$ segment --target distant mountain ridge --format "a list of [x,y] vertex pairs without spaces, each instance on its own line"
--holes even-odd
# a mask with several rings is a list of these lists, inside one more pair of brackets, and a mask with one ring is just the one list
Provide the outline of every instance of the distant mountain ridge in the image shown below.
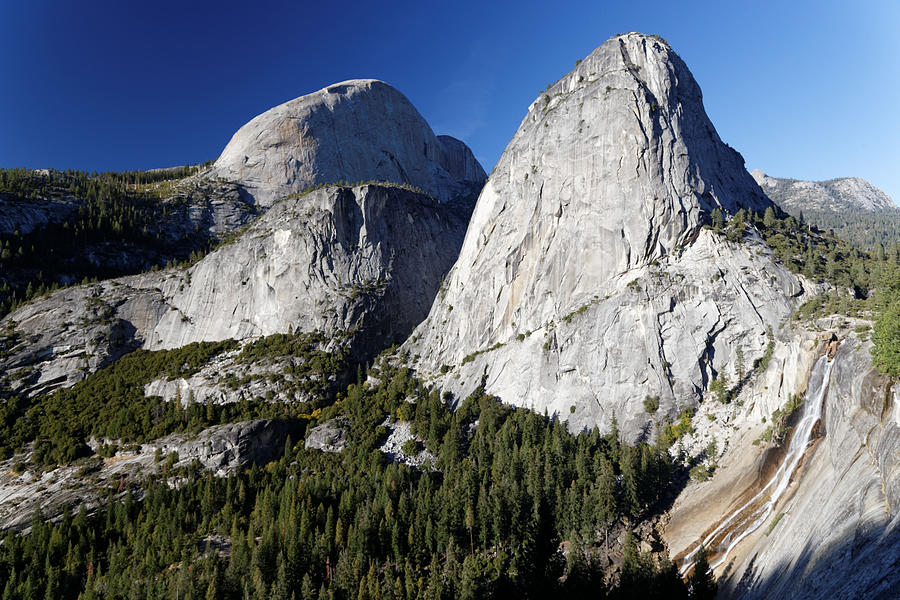
[[786,211],[797,210],[831,211],[842,212],[848,210],[872,213],[885,213],[900,214],[900,209],[886,193],[864,179],[856,177],[837,178],[823,181],[807,181],[788,178],[771,177],[757,168],[750,173],[766,194]]
[[838,178],[822,181],[809,181],[772,177],[755,168],[751,174],[766,195],[782,209],[797,218],[801,218],[825,230],[830,230],[860,248],[868,250],[888,249],[900,243],[900,209],[887,194],[866,180],[856,177]]

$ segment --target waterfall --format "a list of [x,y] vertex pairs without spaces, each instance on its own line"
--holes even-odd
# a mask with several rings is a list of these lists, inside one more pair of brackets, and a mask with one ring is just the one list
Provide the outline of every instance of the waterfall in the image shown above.
[[[729,515],[701,542],[715,561],[710,563],[710,568],[714,569],[724,563],[732,549],[742,540],[762,525],[771,514],[776,504],[786,490],[795,471],[808,446],[814,426],[820,420],[831,374],[835,361],[829,361],[827,354],[819,358],[812,371],[800,420],[795,429],[788,449],[780,466],[774,475],[759,493],[738,509]],[[683,558],[680,574],[684,577],[694,567],[696,555],[700,546]]]

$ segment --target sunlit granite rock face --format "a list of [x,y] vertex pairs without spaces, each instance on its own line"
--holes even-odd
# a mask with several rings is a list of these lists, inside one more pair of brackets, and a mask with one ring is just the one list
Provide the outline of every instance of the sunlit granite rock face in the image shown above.
[[[159,234],[175,239],[195,231],[219,236],[231,232],[236,239],[188,269],[173,269],[71,288],[29,304],[0,321],[0,364],[9,374],[12,391],[30,396],[75,383],[135,348],[172,348],[192,342],[316,330],[341,339],[361,359],[402,340],[426,315],[441,281],[459,253],[474,197],[484,183],[485,173],[463,141],[436,135],[406,98],[391,86],[377,80],[355,80],[337,84],[271,109],[240,128],[213,167],[176,185],[165,201],[173,206]],[[35,208],[0,211],[0,225],[7,228],[46,218]],[[323,185],[340,181],[391,182],[387,185]],[[242,236],[233,233],[242,226],[248,227]]]
[[870,343],[853,334],[838,349],[824,406],[818,441],[812,446],[785,501],[775,508],[780,517],[770,519],[766,535],[756,535],[751,548],[742,549],[720,583],[722,597],[746,600],[768,598],[859,598],[892,599],[900,596],[900,454],[900,398],[889,382],[872,368]]
[[766,194],[775,202],[785,210],[794,213],[806,211],[849,212],[900,214],[900,210],[889,196],[866,180],[854,177],[840,178],[824,181],[808,181],[771,177],[756,168],[750,173]]
[[[732,374],[738,347],[749,362],[764,352],[767,327],[777,327],[804,291],[800,281],[776,263],[758,239],[732,244],[702,227],[716,207],[731,215],[741,208],[762,211],[771,204],[744,168],[742,157],[721,141],[704,111],[700,89],[681,59],[660,38],[628,33],[607,41],[534,101],[479,197],[461,253],[428,317],[404,348],[419,358],[417,368],[443,388],[463,396],[486,375],[487,389],[507,402],[559,415],[574,429],[596,425],[607,428],[614,413],[630,439],[653,432],[653,420],[642,408],[645,396],[661,396],[659,419],[669,418],[697,402],[711,380],[723,372]],[[443,364],[455,370],[442,376]]]
[[354,330],[362,356],[403,340],[425,316],[442,280],[455,259],[465,230],[465,220],[427,196],[399,188],[373,185],[353,188],[329,187],[275,205],[245,232],[238,242],[225,246],[185,272],[165,280],[161,289],[166,302],[172,307],[146,335],[145,346],[151,348],[170,348],[201,340],[240,339],[279,332],[320,330],[327,335]]
[[224,245],[190,268],[160,271],[67,289],[27,304],[0,322],[4,335],[0,367],[10,374],[15,392],[30,395],[72,384],[135,348],[170,349],[198,341],[239,340],[276,333],[319,331],[337,343],[345,344],[362,360],[392,344],[401,342],[427,314],[441,281],[457,256],[466,228],[465,216],[425,195],[395,186],[369,185],[352,188],[328,187],[282,202],[269,209],[232,243]]
[[404,95],[383,81],[359,79],[338,83],[275,107],[256,117],[238,130],[215,163],[212,172],[214,176],[241,183],[260,204],[267,206],[275,200],[318,184],[343,182],[384,181],[410,184],[443,201],[478,192],[486,174],[465,144],[449,136],[436,137],[428,124]]

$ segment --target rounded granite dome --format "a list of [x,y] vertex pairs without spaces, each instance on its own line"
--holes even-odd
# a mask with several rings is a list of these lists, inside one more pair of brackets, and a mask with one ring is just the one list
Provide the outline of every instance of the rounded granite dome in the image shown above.
[[266,205],[282,197],[319,184],[340,182],[386,181],[411,184],[442,200],[470,193],[472,185],[480,185],[486,176],[465,144],[448,144],[436,137],[428,124],[405,96],[388,84],[374,79],[356,79],[337,83],[277,106],[256,117],[237,131],[213,166],[213,175],[241,183],[259,203]]

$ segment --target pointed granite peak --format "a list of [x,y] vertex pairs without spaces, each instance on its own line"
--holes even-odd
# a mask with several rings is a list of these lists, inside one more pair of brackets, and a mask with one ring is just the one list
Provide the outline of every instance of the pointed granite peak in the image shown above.
[[423,372],[438,377],[457,367],[442,379],[442,387],[464,398],[467,383],[484,381],[487,389],[509,402],[560,415],[574,428],[608,425],[614,412],[626,434],[635,437],[649,425],[642,401],[648,395],[661,397],[660,416],[674,417],[680,409],[695,404],[707,383],[716,377],[740,339],[747,356],[763,348],[766,328],[785,318],[800,287],[790,274],[740,246],[729,246],[703,226],[716,208],[732,214],[743,208],[763,211],[772,204],[747,172],[742,157],[719,138],[703,107],[701,89],[680,57],[660,38],[631,33],[609,39],[535,99],[480,194],[459,256],[428,316],[405,347]]

